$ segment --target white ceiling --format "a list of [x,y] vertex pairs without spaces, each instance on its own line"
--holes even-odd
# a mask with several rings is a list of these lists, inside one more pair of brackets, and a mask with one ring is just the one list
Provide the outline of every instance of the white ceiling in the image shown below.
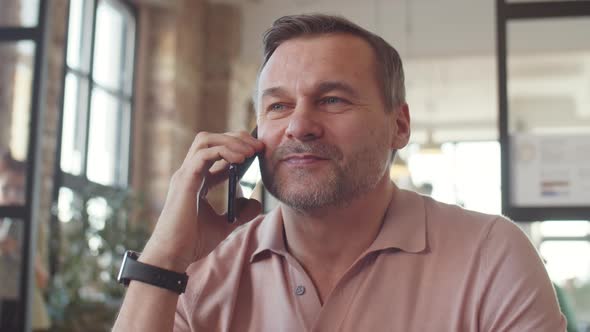
[[[239,63],[258,63],[261,55],[261,36],[277,17],[288,14],[321,12],[341,15],[382,36],[398,49],[405,63],[408,99],[413,120],[414,140],[423,141],[427,136],[426,131],[431,130],[436,141],[496,139],[498,110],[495,22],[495,0],[372,0],[364,1],[340,0],[211,0],[210,3],[231,3],[242,8],[242,41]],[[586,128],[590,132],[590,22],[590,17],[578,19],[555,19],[540,21],[519,21],[508,25],[508,36],[511,119],[518,119],[527,127],[541,127],[553,124]]]

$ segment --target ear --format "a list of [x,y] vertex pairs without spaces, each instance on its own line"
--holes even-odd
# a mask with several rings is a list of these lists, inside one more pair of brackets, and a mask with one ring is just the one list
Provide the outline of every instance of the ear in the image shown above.
[[401,149],[407,145],[409,141],[411,132],[410,125],[409,105],[405,103],[393,111],[393,116],[392,121],[394,121],[393,126],[394,131],[393,132],[391,144],[391,148],[397,150]]

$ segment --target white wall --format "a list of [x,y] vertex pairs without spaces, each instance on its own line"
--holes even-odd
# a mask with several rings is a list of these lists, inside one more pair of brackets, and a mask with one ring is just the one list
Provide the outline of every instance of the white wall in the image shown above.
[[[261,36],[274,19],[286,14],[322,12],[341,15],[382,36],[399,51],[405,64],[408,96],[412,116],[415,142],[426,140],[426,131],[434,130],[434,139],[439,141],[456,140],[488,140],[497,138],[498,98],[497,88],[495,0],[370,0],[366,1],[336,0],[215,0],[211,2],[234,3],[242,8],[243,22],[240,62],[258,64],[261,56]],[[510,63],[510,95],[513,114],[531,123],[549,123],[554,118],[540,119],[544,113],[530,112],[532,107],[542,101],[559,105],[565,124],[590,124],[590,37],[590,17],[579,19],[556,19],[541,21],[528,20],[511,23],[508,28]],[[536,72],[536,79],[530,80],[530,72]],[[578,70],[567,72],[572,66]],[[547,101],[547,96],[557,98]]]

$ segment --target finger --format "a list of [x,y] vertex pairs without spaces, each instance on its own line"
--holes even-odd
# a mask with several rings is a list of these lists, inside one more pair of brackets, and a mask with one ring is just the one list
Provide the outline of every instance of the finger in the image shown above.
[[238,131],[240,132],[226,133],[229,135],[236,137],[238,137],[249,143],[254,147],[263,148],[264,146],[263,142],[254,137],[249,133],[245,131]]
[[[193,157],[198,151],[219,145],[228,145],[232,144],[235,146],[232,148],[239,150],[238,145],[243,145],[235,141],[235,138],[230,138],[230,136],[224,137],[224,134],[213,133],[205,132],[199,132],[195,137],[192,144],[188,151],[184,161],[185,162]],[[232,143],[227,141],[234,141]]]
[[228,169],[230,165],[227,161],[223,160],[218,160],[220,161],[215,162],[211,168],[209,169],[209,173],[214,176],[217,174],[222,173],[223,173],[228,170]]
[[[236,152],[246,154],[247,156],[251,156],[258,151],[262,151],[264,148],[264,144],[250,136],[245,132],[221,134],[216,134],[204,132],[200,132],[196,137],[184,160],[183,164],[188,162],[196,153],[202,149],[204,149],[219,145],[223,145]],[[214,168],[211,173],[224,172],[227,167],[226,164],[221,163],[222,164]]]
[[201,188],[201,196],[206,196],[208,189],[214,187],[227,180],[229,173],[229,169],[230,163],[240,164],[244,162],[246,157],[246,155],[243,160],[241,159],[237,162],[227,161],[229,160],[222,159],[215,161],[208,171],[204,184]]
[[188,167],[190,171],[194,173],[203,174],[210,169],[215,162],[219,160],[224,160],[229,163],[242,163],[247,157],[247,155],[232,150],[225,146],[216,146],[210,148],[199,150],[195,155],[188,159],[186,167]]
[[226,146],[235,151],[245,153],[250,153],[252,154],[261,149],[260,145],[250,137],[244,137],[242,134],[236,133],[218,134],[204,133],[199,133],[196,138],[194,149],[194,154],[198,150],[220,145]]
[[[220,174],[225,175],[229,167],[229,163],[224,160],[220,160],[213,165],[209,170],[210,174],[213,176]],[[253,137],[247,132],[241,131],[242,132],[230,133],[225,134],[227,135],[237,137],[248,141],[254,145],[264,148],[264,144]]]

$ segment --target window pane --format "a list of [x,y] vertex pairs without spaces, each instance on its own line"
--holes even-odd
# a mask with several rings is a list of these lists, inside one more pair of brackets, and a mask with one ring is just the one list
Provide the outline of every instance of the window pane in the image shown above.
[[0,5],[0,27],[30,27],[37,26],[39,6],[39,0],[1,0]]
[[92,1],[84,0],[74,0],[70,2],[68,38],[67,63],[70,67],[87,72],[89,68],[90,58],[90,47],[92,22],[93,18],[92,11]]
[[131,96],[133,85],[134,62],[135,44],[135,18],[128,13],[125,13],[126,27],[126,40],[124,46],[126,50],[124,57],[124,66],[122,70],[125,89],[127,95]]
[[123,102],[123,112],[121,115],[121,122],[119,128],[119,134],[120,140],[117,146],[118,150],[118,161],[116,165],[117,169],[116,178],[116,183],[124,187],[128,184],[128,176],[130,153],[129,146],[130,148],[131,130],[131,104],[128,102]]
[[585,241],[546,241],[541,244],[540,249],[541,255],[547,262],[547,269],[553,281],[560,282],[564,282],[570,279],[576,279],[581,282],[586,282],[590,281],[590,243]]
[[[457,204],[469,209],[486,213],[501,213],[500,168],[500,150],[498,142],[465,142],[461,143],[445,143],[438,149],[430,148],[413,144],[400,151],[390,173],[392,178],[401,188],[413,190],[429,195],[440,201],[452,204]],[[401,159],[406,161],[400,163]]]
[[120,161],[119,156],[119,149],[121,141],[119,136],[120,132],[119,128],[123,125],[121,105],[117,98],[98,88],[94,88],[92,95],[89,135],[87,175],[89,180],[106,185],[113,185],[117,184],[116,174],[117,166]]
[[541,254],[547,261],[547,269],[551,278],[567,295],[580,326],[590,326],[590,243],[586,241],[546,241],[541,244],[540,249]]
[[82,208],[82,200],[75,192],[70,189],[62,186],[59,190],[58,197],[57,214],[58,220],[62,223],[68,223],[74,220],[80,220],[81,216]]
[[88,88],[86,79],[81,79],[69,72],[66,76],[64,98],[64,103],[62,133],[62,147],[60,163],[62,171],[76,175],[80,175],[82,171],[85,143],[87,112],[87,102],[88,104],[87,94]]
[[3,330],[12,331],[17,330],[19,322],[16,313],[17,308],[21,307],[20,298],[20,294],[21,278],[20,274],[23,261],[22,252],[24,229],[22,220],[18,220],[5,218],[0,218],[0,299],[2,307],[0,313],[0,321],[9,321],[8,326],[1,326]]
[[26,41],[14,43],[0,43],[0,150],[10,150],[13,156],[18,160],[22,160],[26,159],[28,147],[30,110],[32,85],[34,67],[34,43]]
[[464,204],[466,208],[486,213],[501,214],[500,146],[498,142],[465,142],[456,144],[455,176],[456,180],[456,190],[459,198],[459,202]]
[[93,73],[95,81],[100,84],[114,89],[118,89],[122,87],[123,73],[123,65],[125,62],[122,57],[124,56],[125,30],[124,16],[118,9],[112,6],[109,2],[102,1],[98,4],[95,40]]
[[25,41],[16,43],[0,43],[0,205],[21,205],[25,203],[26,169],[30,128],[30,117],[31,97],[33,74],[34,46],[32,42]]
[[512,158],[510,169],[512,204],[523,207],[544,206],[587,206],[590,202],[588,191],[590,187],[590,90],[588,86],[590,71],[586,70],[590,57],[590,40],[587,35],[590,30],[590,17],[519,20],[507,24],[508,48],[508,115],[511,144],[510,151]]
[[541,235],[545,237],[582,237],[590,234],[590,222],[586,221],[579,221],[545,221],[540,224]]

